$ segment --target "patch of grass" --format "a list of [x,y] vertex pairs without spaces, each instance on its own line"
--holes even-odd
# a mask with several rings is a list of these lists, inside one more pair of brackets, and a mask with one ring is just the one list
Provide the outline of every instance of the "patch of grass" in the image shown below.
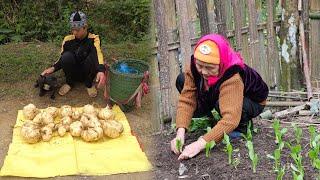
[[[50,66],[59,58],[60,54],[60,45],[57,45],[57,43],[48,43],[30,42],[28,43],[11,43],[4,45],[0,45],[0,83],[18,83],[28,81],[34,81],[41,72],[46,68]],[[134,43],[128,42],[124,42],[116,44],[107,44],[102,46],[104,57],[110,63],[110,59],[129,58],[140,59],[148,62],[151,56],[151,51],[149,45],[149,41],[145,41],[143,42]]]

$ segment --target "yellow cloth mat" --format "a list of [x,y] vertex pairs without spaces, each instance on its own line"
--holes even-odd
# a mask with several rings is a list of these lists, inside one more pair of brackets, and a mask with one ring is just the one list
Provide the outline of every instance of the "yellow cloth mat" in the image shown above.
[[20,130],[24,120],[21,110],[19,111],[15,127],[13,131],[13,137],[12,142],[9,147],[8,155],[6,157],[0,172],[0,176],[10,176],[33,177],[44,178],[49,177],[71,175],[105,175],[145,171],[149,171],[152,167],[145,154],[141,149],[136,137],[132,135],[130,127],[125,115],[118,106],[114,106],[113,110],[116,114],[116,119],[120,121],[124,127],[124,132],[119,138],[113,139],[105,138],[93,143],[88,143],[83,141],[79,138],[72,137],[69,133],[63,137],[55,136],[48,142],[42,142],[35,144],[28,144],[21,139],[20,134]]

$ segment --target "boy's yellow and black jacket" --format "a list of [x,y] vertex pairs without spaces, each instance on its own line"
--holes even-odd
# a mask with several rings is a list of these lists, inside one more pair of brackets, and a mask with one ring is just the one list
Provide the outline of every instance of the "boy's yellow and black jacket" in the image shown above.
[[[99,36],[91,33],[89,33],[86,35],[88,36],[83,39],[78,39],[73,35],[69,35],[64,38],[61,49],[61,56],[64,52],[68,51],[71,52],[76,56],[74,57],[80,62],[84,61],[90,54],[90,60],[98,61],[97,62],[98,66],[97,67],[97,71],[100,72],[104,72],[105,70],[103,55],[101,49]],[[61,58],[52,66],[55,68],[55,71],[62,69]]]

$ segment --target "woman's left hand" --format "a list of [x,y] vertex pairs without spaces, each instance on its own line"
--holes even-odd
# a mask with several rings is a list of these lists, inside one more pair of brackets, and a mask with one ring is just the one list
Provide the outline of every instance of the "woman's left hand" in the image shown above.
[[206,142],[201,136],[198,140],[186,146],[178,158],[178,160],[182,160],[194,157],[196,155],[204,149],[207,142]]

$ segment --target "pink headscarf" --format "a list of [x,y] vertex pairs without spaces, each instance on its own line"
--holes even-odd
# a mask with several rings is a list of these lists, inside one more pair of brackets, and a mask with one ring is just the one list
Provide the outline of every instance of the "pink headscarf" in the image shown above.
[[203,41],[210,40],[216,43],[219,48],[220,57],[219,72],[218,76],[210,76],[208,79],[208,85],[211,86],[215,85],[215,84],[224,74],[231,66],[238,65],[242,68],[244,68],[244,63],[242,58],[240,54],[234,51],[230,46],[228,42],[223,36],[216,34],[210,34],[202,37],[198,42],[195,48],[196,49]]

